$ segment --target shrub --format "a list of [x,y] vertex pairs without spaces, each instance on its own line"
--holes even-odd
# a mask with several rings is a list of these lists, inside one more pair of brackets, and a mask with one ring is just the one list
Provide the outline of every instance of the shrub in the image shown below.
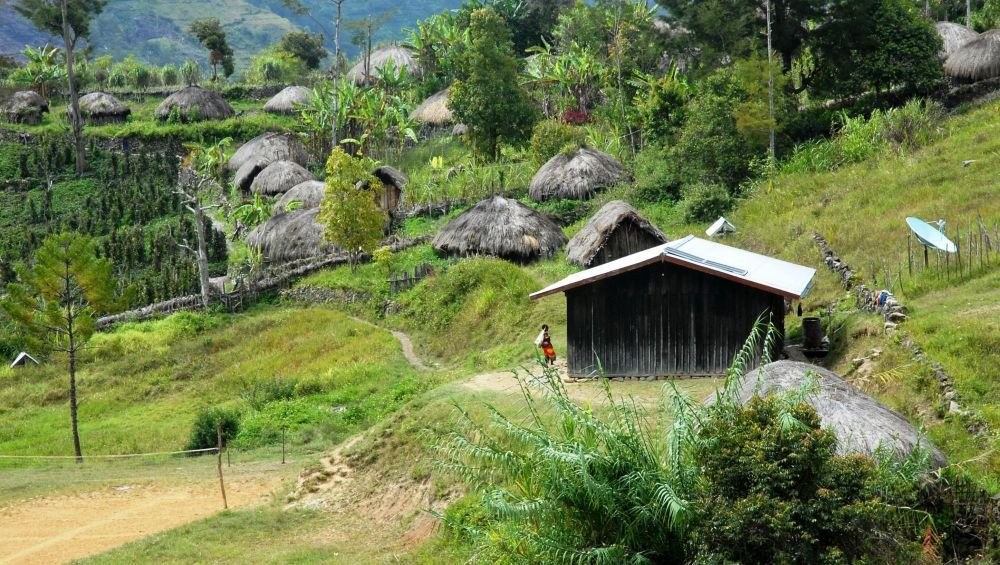
[[253,411],[258,412],[264,409],[267,404],[278,401],[294,399],[296,391],[296,381],[292,379],[284,379],[276,377],[267,377],[269,378],[243,379],[241,383],[240,397],[248,404]]
[[578,147],[585,142],[585,132],[569,124],[556,120],[545,120],[539,122],[534,126],[530,142],[530,155],[536,166],[541,166],[557,154],[564,151],[568,146],[574,145]]
[[682,185],[682,175],[673,157],[664,149],[656,145],[646,145],[637,155],[635,163],[635,183],[638,194],[644,201],[653,202],[679,199]]
[[192,427],[189,440],[185,449],[190,450],[218,447],[218,436],[217,427],[221,427],[224,447],[239,434],[241,413],[237,410],[217,406],[200,411]]
[[180,74],[184,84],[188,86],[193,86],[199,83],[201,79],[201,70],[198,64],[192,60],[188,60],[180,67]]
[[713,220],[728,211],[733,203],[733,199],[725,188],[716,184],[698,183],[686,188],[684,192],[684,205],[685,221],[690,223],[695,222],[703,222]]
[[178,78],[178,73],[177,68],[173,65],[167,63],[160,71],[160,75],[161,83],[165,86],[171,86],[177,84]]

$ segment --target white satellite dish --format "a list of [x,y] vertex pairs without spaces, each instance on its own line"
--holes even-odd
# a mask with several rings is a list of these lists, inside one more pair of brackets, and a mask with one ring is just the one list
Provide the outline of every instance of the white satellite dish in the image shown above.
[[[957,253],[957,246],[939,230],[928,223],[914,217],[906,217],[906,223],[922,245],[926,247],[931,248],[949,253]],[[937,223],[940,228],[944,226],[943,220],[939,220]]]
[[723,217],[721,217],[713,223],[706,231],[706,235],[713,237],[728,233],[732,233],[736,231],[734,226],[727,220]]

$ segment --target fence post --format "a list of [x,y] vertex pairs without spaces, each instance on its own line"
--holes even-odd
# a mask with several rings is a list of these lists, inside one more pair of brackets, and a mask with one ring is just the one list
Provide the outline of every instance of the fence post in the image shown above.
[[228,504],[224,484],[222,468],[222,454],[223,440],[221,426],[221,421],[217,421],[217,468],[221,492],[224,505],[224,509],[228,509]]

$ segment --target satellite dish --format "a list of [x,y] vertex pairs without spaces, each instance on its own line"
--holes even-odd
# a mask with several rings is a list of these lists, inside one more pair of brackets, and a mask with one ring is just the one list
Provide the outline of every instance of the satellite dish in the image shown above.
[[[907,217],[906,222],[917,238],[924,246],[949,253],[956,253],[957,249],[956,245],[939,230],[926,222],[914,217]],[[943,227],[944,222],[940,220],[937,222],[939,227]]]

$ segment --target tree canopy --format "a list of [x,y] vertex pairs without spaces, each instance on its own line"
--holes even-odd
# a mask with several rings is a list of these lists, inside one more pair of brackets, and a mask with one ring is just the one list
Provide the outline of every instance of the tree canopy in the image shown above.
[[[18,0],[13,6],[16,11],[31,22],[39,30],[59,36],[63,36],[63,22],[61,1],[47,0]],[[67,23],[70,29],[70,40],[74,45],[79,38],[88,39],[90,34],[90,24],[93,18],[100,14],[109,0],[67,0]]]
[[234,71],[234,52],[227,42],[226,35],[217,18],[195,19],[190,26],[190,31],[209,52],[209,62],[214,70],[212,80],[216,81],[218,77],[217,68],[221,63],[225,77],[231,76]]
[[302,61],[308,69],[313,70],[317,69],[322,61],[329,53],[323,45],[323,37],[319,34],[312,34],[305,32],[294,31],[288,33],[282,37],[279,45],[279,49],[289,54]]

